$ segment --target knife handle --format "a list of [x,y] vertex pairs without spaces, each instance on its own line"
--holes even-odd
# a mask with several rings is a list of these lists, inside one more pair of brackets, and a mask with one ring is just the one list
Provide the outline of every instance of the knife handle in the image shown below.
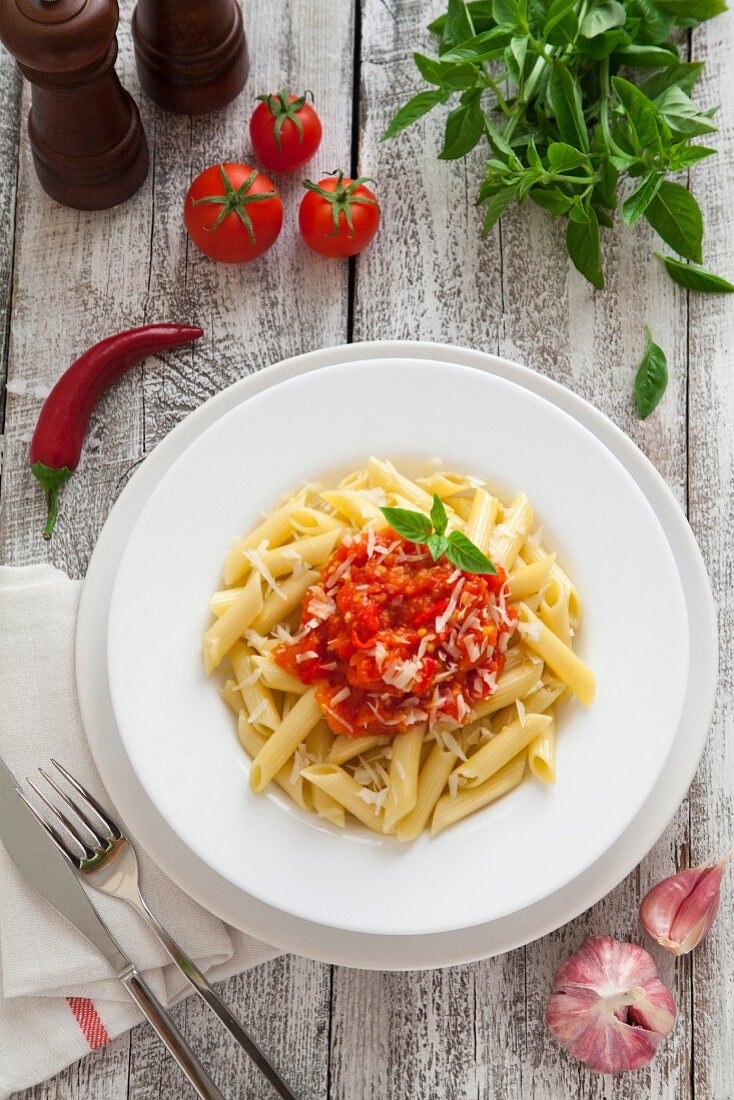
[[135,969],[131,968],[129,972],[119,977],[132,998],[141,1010],[157,1034],[176,1061],[202,1100],[224,1100],[223,1095],[211,1079],[172,1020]]

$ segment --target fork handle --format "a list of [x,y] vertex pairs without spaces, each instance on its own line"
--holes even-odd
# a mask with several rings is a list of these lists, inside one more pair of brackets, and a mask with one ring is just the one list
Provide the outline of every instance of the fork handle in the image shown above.
[[224,1100],[224,1096],[213,1082],[176,1026],[138,973],[132,967],[120,979],[132,998],[141,1010],[202,1100]]
[[264,1053],[227,1006],[221,999],[196,965],[185,953],[162,926],[148,907],[141,895],[133,903],[144,918],[178,968],[211,1010],[249,1056],[280,1097],[284,1100],[299,1100],[296,1094],[288,1087]]

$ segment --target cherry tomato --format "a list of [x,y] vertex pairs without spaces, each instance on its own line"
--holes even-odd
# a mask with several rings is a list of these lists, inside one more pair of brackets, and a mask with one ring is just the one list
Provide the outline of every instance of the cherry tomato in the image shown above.
[[308,180],[304,181],[307,192],[302,201],[299,211],[299,229],[306,244],[317,253],[329,257],[348,257],[359,253],[371,242],[377,231],[380,221],[380,208],[374,193],[365,186],[365,182],[374,182],[365,177],[352,180],[339,172],[334,176],[326,177],[316,184]]
[[208,168],[197,176],[189,187],[184,204],[184,222],[191,239],[209,258],[226,263],[243,263],[254,259],[269,249],[281,230],[283,219],[283,207],[278,192],[270,180],[256,169],[241,163],[224,163]]
[[294,172],[305,166],[313,157],[321,143],[322,129],[319,118],[312,106],[307,103],[305,94],[299,97],[290,94],[284,89],[277,94],[258,97],[261,102],[254,112],[250,122],[250,135],[254,153],[262,165],[269,170],[279,172]]

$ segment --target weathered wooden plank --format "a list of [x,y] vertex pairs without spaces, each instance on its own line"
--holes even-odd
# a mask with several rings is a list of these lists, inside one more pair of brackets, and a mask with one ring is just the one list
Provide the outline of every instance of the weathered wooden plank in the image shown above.
[[[20,564],[48,556],[73,574],[82,575],[104,517],[131,470],[173,424],[203,400],[241,374],[289,354],[347,338],[347,265],[323,263],[298,243],[294,230],[300,183],[291,179],[282,186],[288,224],[275,250],[251,269],[219,268],[189,248],[181,223],[182,199],[190,178],[214,159],[241,159],[255,92],[279,88],[284,80],[313,88],[326,131],[314,171],[325,171],[349,156],[352,5],[341,5],[329,14],[316,2],[302,3],[303,25],[291,26],[291,12],[278,12],[263,1],[248,4],[247,17],[253,68],[247,91],[236,103],[211,118],[193,120],[164,114],[140,95],[132,61],[128,22],[132,1],[123,5],[119,65],[123,80],[138,100],[152,152],[152,171],[142,191],[122,208],[100,214],[81,214],[58,207],[45,197],[34,177],[26,141],[21,156],[22,197],[19,260],[15,277],[15,323],[11,353],[11,376],[50,385],[74,354],[111,330],[155,319],[200,319],[207,330],[207,342],[196,360],[189,349],[132,372],[101,407],[90,432],[100,445],[85,454],[79,473],[65,492],[64,513],[49,550],[40,538],[43,511],[39,492],[25,469],[27,443],[39,406],[38,398],[13,396],[9,405],[7,478],[2,499],[4,525],[2,551],[6,560]],[[225,996],[279,1063],[294,1073],[307,1098],[325,1094],[330,968],[295,958],[272,962],[225,985]],[[190,1095],[179,1074],[148,1027],[138,1027],[128,1036],[25,1095],[93,1100]],[[198,1006],[177,1008],[179,1021],[232,1095],[268,1096],[257,1074]]]
[[[689,346],[690,398],[689,451],[689,503],[691,523],[702,549],[718,604],[720,637],[720,686],[712,730],[691,798],[691,860],[695,863],[720,856],[731,847],[734,830],[734,709],[734,667],[732,661],[734,634],[734,595],[732,583],[732,547],[734,543],[734,507],[732,503],[732,476],[734,472],[734,380],[732,376],[732,348],[734,344],[734,307],[732,299],[691,294]],[[716,119],[719,129],[712,142],[721,152],[709,162],[708,171],[695,177],[694,190],[705,216],[704,257],[706,266],[734,280],[734,225],[731,214],[734,161],[734,109],[729,92],[734,74],[734,19],[730,11],[693,32],[693,58],[707,63],[696,97],[706,107],[722,104]],[[720,916],[707,940],[697,950],[693,959],[693,992],[691,1046],[693,1083],[696,1097],[726,1097],[734,1095],[734,931],[731,918],[734,894],[730,872],[724,882]]]
[[272,250],[252,264],[240,266],[217,265],[200,253],[187,239],[181,221],[183,190],[197,173],[218,159],[251,160],[248,123],[256,95],[284,86],[312,90],[324,131],[323,143],[306,172],[317,177],[338,166],[348,166],[350,147],[352,60],[352,3],[325,5],[317,0],[303,0],[296,5],[274,5],[266,0],[250,0],[245,12],[253,66],[246,91],[227,110],[187,121],[158,111],[155,126],[155,213],[147,317],[195,319],[207,332],[192,352],[180,357],[177,371],[145,369],[145,446],[148,451],[178,420],[207,397],[247,373],[299,352],[347,340],[348,265],[324,260],[309,251],[298,236],[297,209],[303,191],[300,174],[274,178],[285,207],[284,229]]
[[[619,230],[606,237],[607,289],[596,294],[568,264],[560,230],[538,210],[511,211],[487,242],[478,241],[480,218],[471,205],[481,176],[480,153],[459,165],[436,162],[443,119],[431,116],[388,145],[378,141],[393,110],[421,86],[409,55],[428,43],[421,27],[444,5],[373,1],[364,5],[360,169],[379,178],[384,227],[376,243],[358,260],[353,327],[357,338],[434,338],[492,350],[526,363],[568,385],[609,414],[646,450],[684,504],[686,491],[686,343],[685,296],[668,282],[652,257],[651,234]],[[471,983],[451,971],[447,981],[456,981],[451,1012],[461,1018],[459,1049],[465,1049],[467,1035],[475,1041],[475,1087],[468,1070],[450,1094],[546,1098],[576,1095],[619,1097],[687,1097],[690,1093],[686,1062],[689,1008],[687,965],[660,958],[661,971],[675,989],[682,1017],[675,1034],[649,1072],[611,1082],[583,1073],[553,1045],[543,1026],[543,1011],[554,971],[564,956],[593,931],[639,940],[636,910],[642,891],[673,867],[676,842],[687,839],[685,806],[664,838],[638,871],[584,918],[523,951],[470,968]],[[352,1084],[381,1080],[361,1067],[403,1056],[414,1079],[449,1056],[449,1042],[438,1048],[420,1043],[412,1017],[401,1027],[401,1014],[380,1012],[384,983],[382,976],[359,977],[360,1016],[375,1019],[369,1032],[350,1037],[344,1004],[354,984],[336,971],[333,1036],[345,1035],[334,1047],[332,1076]],[[637,422],[632,399],[634,368],[644,346],[644,323],[649,322],[669,355],[673,377],[664,405],[646,425]],[[429,1001],[432,975],[410,977],[410,993],[419,1003]]]
[[13,59],[3,50],[0,54],[0,304],[0,388],[0,476],[2,469],[2,427],[4,420],[5,395],[4,384],[6,378],[11,314],[12,281],[14,249],[16,193],[20,120],[21,81]]

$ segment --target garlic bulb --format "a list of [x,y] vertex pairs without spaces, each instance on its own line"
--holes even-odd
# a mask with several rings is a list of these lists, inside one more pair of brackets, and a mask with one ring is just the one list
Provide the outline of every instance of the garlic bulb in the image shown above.
[[546,1023],[558,1042],[591,1069],[605,1073],[617,1073],[642,1067],[652,1058],[658,1045],[672,1030],[676,1010],[672,994],[658,978],[654,961],[648,953],[637,945],[620,942],[606,935],[587,940],[557,971],[546,1012]]
[[675,955],[685,954],[693,949],[707,934],[713,923],[719,906],[721,882],[726,864],[732,855],[731,851],[715,866],[708,864],[684,870],[663,880],[651,889],[643,900],[640,909],[640,920],[646,932],[661,945]]

